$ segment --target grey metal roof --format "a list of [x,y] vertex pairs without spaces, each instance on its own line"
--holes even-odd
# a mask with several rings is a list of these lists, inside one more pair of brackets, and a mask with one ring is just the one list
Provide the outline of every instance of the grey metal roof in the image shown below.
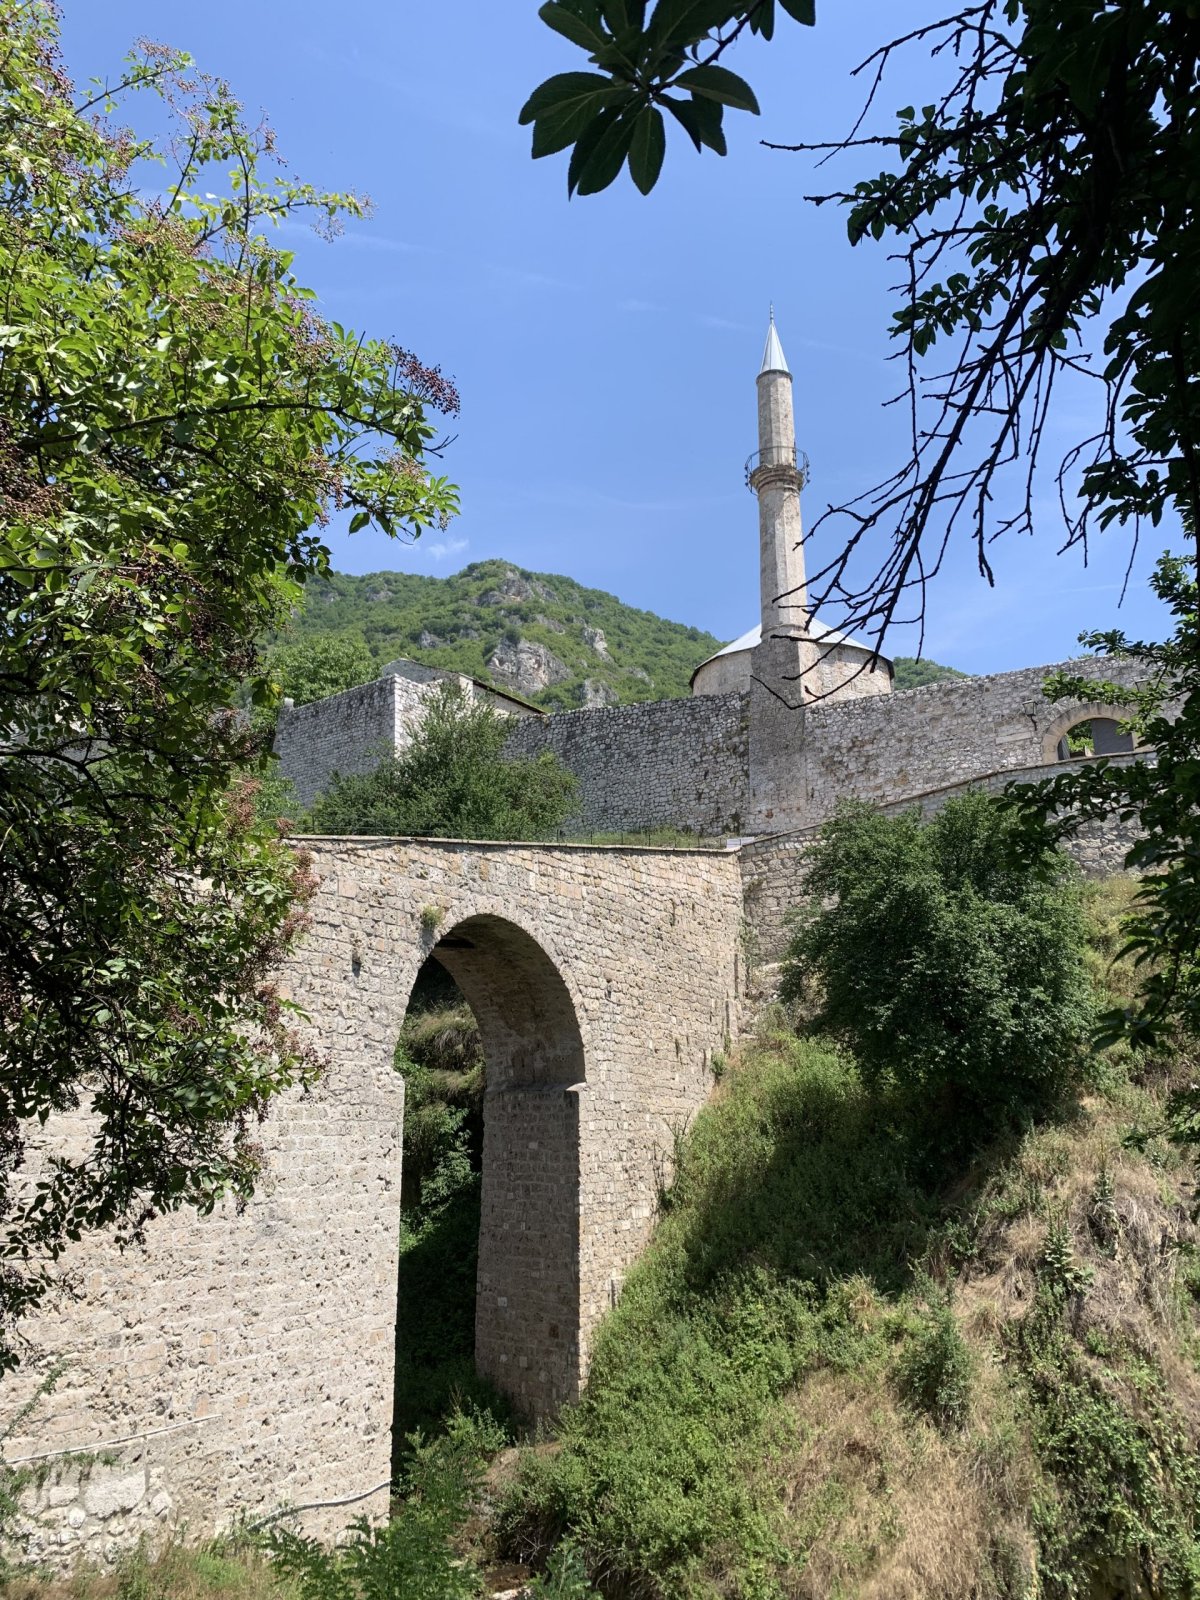
[[759,376],[771,372],[781,372],[791,376],[776,328],[772,309],[768,332]]
[[[872,652],[872,646],[824,625],[819,619],[810,619],[808,637],[820,644],[832,646],[843,645],[868,653]],[[719,658],[753,650],[761,641],[761,622],[699,664],[692,674],[692,681],[704,666]],[[880,660],[891,669],[891,661],[887,658],[880,656]]]

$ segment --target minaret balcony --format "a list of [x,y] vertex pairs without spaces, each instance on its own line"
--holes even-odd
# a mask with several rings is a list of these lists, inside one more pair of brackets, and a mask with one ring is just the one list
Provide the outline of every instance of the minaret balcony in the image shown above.
[[745,482],[755,494],[763,487],[780,485],[795,488],[798,492],[809,481],[810,467],[807,455],[793,446],[780,445],[757,451],[748,458],[745,467]]

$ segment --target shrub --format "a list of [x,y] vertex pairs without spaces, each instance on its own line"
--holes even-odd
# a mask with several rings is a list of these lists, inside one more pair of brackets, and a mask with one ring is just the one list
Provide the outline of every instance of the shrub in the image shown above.
[[1071,864],[1047,847],[1023,858],[1018,851],[1019,823],[999,802],[978,793],[952,800],[927,824],[915,812],[891,819],[861,804],[848,804],[823,828],[813,854],[807,885],[815,908],[797,917],[785,964],[784,997],[795,1002],[820,989],[815,1026],[850,1044],[868,1083],[894,1082],[932,1105],[946,1132],[973,1138],[1005,1122],[1049,1107],[1065,1087],[1092,1019],[1091,990],[1084,961],[1085,926]]
[[371,774],[335,775],[328,791],[315,802],[308,821],[312,831],[331,834],[410,835],[496,839],[537,839],[553,832],[575,805],[579,786],[571,773],[548,751],[535,758],[505,759],[503,750],[512,728],[510,719],[467,697],[456,684],[443,684],[429,697],[427,712],[406,751],[384,760]]
[[927,1283],[924,1287],[930,1307],[916,1335],[903,1349],[897,1366],[897,1376],[901,1395],[913,1407],[927,1415],[941,1429],[948,1432],[960,1429],[966,1424],[970,1402],[973,1368],[970,1352],[959,1329],[948,1297]]
[[563,1542],[550,1557],[545,1574],[534,1579],[525,1591],[530,1600],[601,1600],[596,1591],[591,1587],[583,1560],[576,1546],[569,1540]]
[[473,1600],[479,1591],[479,1577],[474,1565],[457,1554],[454,1541],[467,1518],[482,1481],[482,1451],[493,1443],[492,1432],[479,1418],[453,1418],[447,1433],[429,1444],[414,1436],[402,1487],[403,1497],[395,1503],[390,1521],[379,1527],[362,1518],[353,1522],[348,1542],[331,1550],[313,1539],[279,1527],[266,1536],[265,1545],[277,1569],[293,1582],[302,1600],[467,1600]]

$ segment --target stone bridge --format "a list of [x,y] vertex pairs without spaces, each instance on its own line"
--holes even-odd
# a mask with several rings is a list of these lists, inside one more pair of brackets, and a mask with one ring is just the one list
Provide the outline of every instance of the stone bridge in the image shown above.
[[[312,1507],[308,1525],[329,1530],[387,1505],[396,1316],[403,1086],[391,1059],[417,973],[431,954],[452,973],[480,1023],[487,1065],[477,1316],[477,1364],[528,1413],[543,1415],[578,1392],[594,1330],[647,1236],[672,1136],[708,1097],[712,1056],[737,1030],[742,897],[737,853],[362,839],[308,840],[321,881],[307,938],[285,973],[285,985],[306,1012],[329,1067],[315,1090],[277,1101],[263,1132],[268,1172],[244,1214],[167,1217],[150,1227],[147,1251],[124,1253],[91,1239],[77,1257],[82,1299],[56,1302],[29,1330],[37,1344],[72,1362],[6,1449],[11,1460],[114,1447],[118,1466],[51,1477],[41,1495],[59,1558],[127,1541],[139,1529],[185,1520],[197,1531],[291,1505]],[[34,1366],[6,1382],[0,1416],[7,1418],[34,1384]]]

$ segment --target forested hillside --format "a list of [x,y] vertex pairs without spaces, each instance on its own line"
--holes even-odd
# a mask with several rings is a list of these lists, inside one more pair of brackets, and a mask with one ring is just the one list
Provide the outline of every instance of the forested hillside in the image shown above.
[[[724,642],[706,632],[627,605],[608,592],[584,587],[566,576],[531,572],[491,559],[444,578],[396,572],[359,575],[336,574],[309,587],[307,602],[278,642],[292,647],[316,635],[364,641],[377,668],[401,656],[486,679],[551,709],[572,709],[688,696],[691,672]],[[897,658],[895,687],[903,689],[962,674],[931,662]]]
[[945,666],[927,659],[898,656],[893,660],[894,674],[894,689],[899,690],[912,689],[936,682],[965,677],[969,675],[953,667]]
[[550,708],[565,709],[687,696],[691,671],[722,644],[714,635],[623,604],[612,594],[585,587],[564,576],[527,572],[501,560],[475,563],[446,579],[391,571],[358,576],[333,574],[328,581],[310,587],[305,610],[297,616],[284,637],[288,644],[331,631],[361,634],[379,665],[401,656],[490,680]]

